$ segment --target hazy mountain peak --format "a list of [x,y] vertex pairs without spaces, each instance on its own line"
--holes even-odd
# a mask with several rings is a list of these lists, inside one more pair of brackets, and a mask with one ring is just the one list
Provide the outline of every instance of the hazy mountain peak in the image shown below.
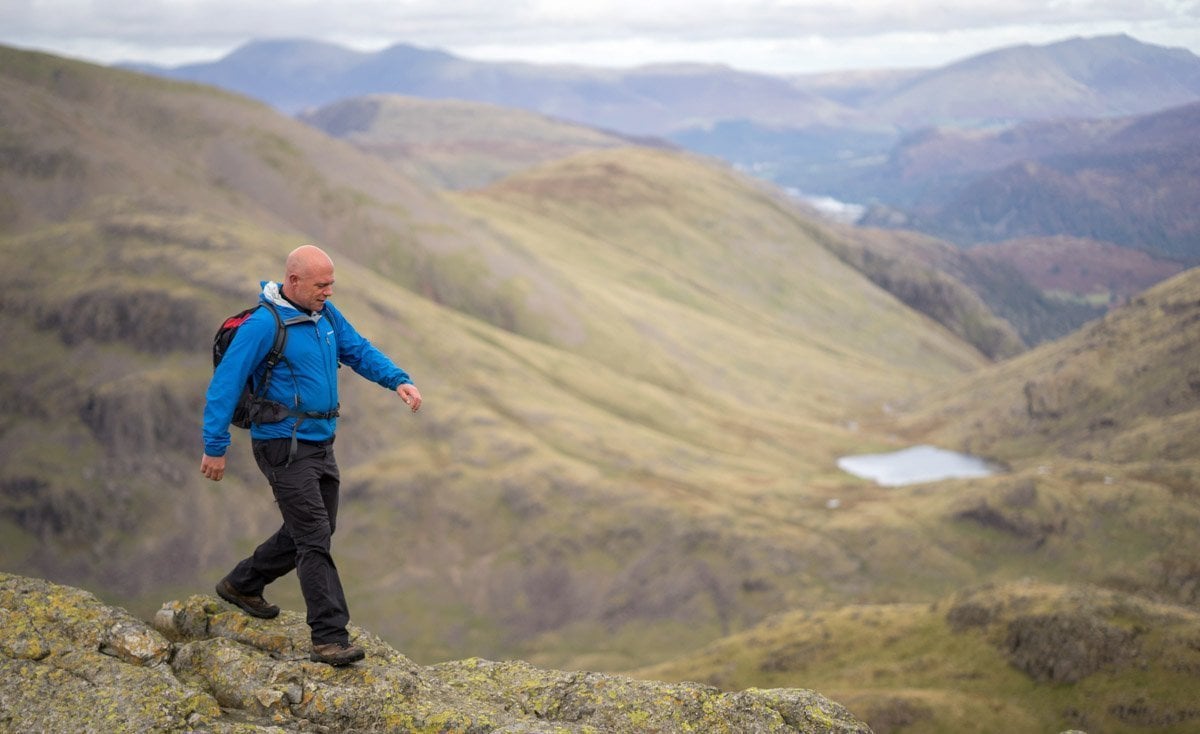
[[[319,72],[321,76],[345,69],[362,60],[366,54],[335,44],[311,39],[261,39],[249,41],[235,49],[214,64],[228,68],[252,68],[256,66],[266,73],[277,74],[285,70],[291,73]],[[207,64],[195,63],[180,68],[196,70],[205,68]]]
[[458,56],[440,49],[424,47],[402,42],[390,45],[373,54],[377,59],[403,63],[417,59],[434,61],[465,60]]
[[1141,43],[1125,35],[1097,38],[1077,38],[1041,46],[1025,44],[994,50],[927,72],[870,100],[878,115],[910,127],[932,124],[978,124],[1008,120],[1028,120],[1061,117],[1101,117],[1154,111],[1200,99],[1200,58],[1183,49],[1168,49]]

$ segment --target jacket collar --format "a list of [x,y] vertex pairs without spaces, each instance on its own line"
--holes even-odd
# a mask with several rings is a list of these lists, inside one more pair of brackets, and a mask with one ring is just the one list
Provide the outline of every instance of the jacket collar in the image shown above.
[[273,304],[281,310],[280,314],[285,323],[295,323],[307,321],[317,322],[322,318],[323,312],[307,313],[299,309],[283,295],[280,284],[273,281],[261,281],[262,291],[260,298]]

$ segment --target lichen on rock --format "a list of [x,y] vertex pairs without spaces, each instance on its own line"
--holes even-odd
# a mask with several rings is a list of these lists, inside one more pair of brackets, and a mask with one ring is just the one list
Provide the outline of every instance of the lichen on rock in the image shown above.
[[172,644],[143,622],[124,611],[105,605],[89,592],[32,578],[0,574],[0,677],[0,731],[71,731],[94,732],[184,730],[199,722],[220,720],[221,710],[216,700],[202,689],[181,682],[166,664]]
[[870,730],[837,704],[813,692],[799,689],[749,690],[729,694],[697,683],[664,683],[598,673],[545,670],[520,661],[495,662],[476,658],[420,667],[371,633],[351,625],[352,640],[367,651],[367,660],[338,669],[308,660],[309,633],[302,614],[285,610],[274,620],[253,619],[212,597],[196,596],[162,605],[151,626],[99,601],[90,593],[38,579],[0,574],[0,730],[109,731],[209,731],[224,734],[367,731],[535,734],[600,732],[865,733]]

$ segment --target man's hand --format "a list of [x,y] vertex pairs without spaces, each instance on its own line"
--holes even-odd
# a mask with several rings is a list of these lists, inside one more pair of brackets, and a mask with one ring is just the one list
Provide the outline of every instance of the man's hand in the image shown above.
[[205,477],[214,481],[220,481],[224,475],[226,464],[226,456],[214,457],[205,454],[202,459],[201,470]]
[[410,383],[400,384],[396,389],[396,392],[410,409],[414,413],[418,411],[422,402],[420,393],[416,386]]

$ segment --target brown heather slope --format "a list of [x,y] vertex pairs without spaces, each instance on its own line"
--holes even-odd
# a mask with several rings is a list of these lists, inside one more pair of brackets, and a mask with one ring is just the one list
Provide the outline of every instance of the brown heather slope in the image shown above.
[[[0,141],[0,232],[24,233],[52,223],[131,214],[228,222],[326,243],[405,287],[432,294],[456,309],[487,311],[485,318],[517,306],[495,303],[499,282],[487,274],[505,269],[503,251],[493,247],[483,227],[462,217],[430,190],[413,182],[385,162],[253,102],[212,88],[167,81],[0,47],[4,73],[0,80],[0,122],[5,136]],[[438,259],[479,260],[478,279],[469,289],[440,282]]]
[[[1048,291],[1036,284],[1045,281],[1045,272],[1037,279],[1032,271],[1040,263],[1048,270],[1082,271],[1088,267],[1088,256],[1071,262],[1071,254],[1094,256],[1095,248],[1058,241],[1033,240],[1024,245],[982,245],[966,250],[926,234],[902,230],[883,230],[864,226],[840,228],[841,237],[828,246],[910,306],[927,313],[995,359],[1013,356],[1026,348],[1067,335],[1105,312],[1108,301]],[[1097,268],[1097,275],[1111,274],[1112,288],[1125,292],[1144,279],[1120,269],[1125,265],[1146,262],[1167,264],[1125,249],[1111,255],[1104,266]],[[1022,263],[1026,253],[1038,253],[1026,268]]]
[[1087,239],[1062,236],[1051,237],[1028,238],[975,246],[966,250],[967,257],[982,264],[993,262],[1007,263],[1046,294],[1061,299],[1087,301],[1103,304],[1125,303],[1142,291],[1186,269],[1181,263],[1156,258],[1141,251]]
[[[1200,684],[1200,543],[1194,530],[1200,522],[1200,269],[1192,269],[1158,285],[1075,334],[974,373],[896,410],[876,427],[897,430],[896,446],[928,442],[989,456],[1005,463],[1006,472],[985,479],[945,481],[872,492],[846,487],[837,516],[827,527],[851,547],[868,534],[875,551],[863,561],[862,575],[907,580],[908,593],[886,603],[792,611],[672,661],[641,669],[637,674],[657,679],[703,681],[732,690],[748,686],[771,687],[801,680],[833,695],[878,732],[1020,731],[1193,732],[1200,721],[1195,692]],[[939,569],[948,576],[990,581],[941,596],[917,591]],[[890,549],[896,560],[887,565],[883,549]]]
[[525,111],[462,100],[430,100],[394,95],[372,95],[340,101],[299,115],[299,119],[384,160],[416,179],[432,187],[458,189],[479,187],[527,167],[584,151],[629,146],[627,138]]
[[[603,132],[513,109],[452,100],[424,100],[383,94],[342,101],[300,116],[305,121],[386,160],[401,171],[438,188],[472,189],[533,167],[580,152],[628,146],[631,141]],[[914,238],[906,233],[879,230],[870,235],[857,228],[840,228],[834,237],[827,227],[811,227],[811,236],[908,306],[927,315],[993,359],[1017,353],[1024,348],[1020,337],[962,281],[969,266],[959,248],[926,237],[919,247],[912,247]],[[925,254],[940,249],[934,263]],[[659,141],[651,141],[652,147],[663,147]],[[1095,311],[1084,309],[1090,318]]]
[[1086,122],[1076,124],[1082,137],[1091,143],[1069,151],[1055,151],[1011,163],[965,182],[941,201],[936,211],[913,220],[920,229],[965,244],[1036,236],[1069,235],[1112,243],[1193,265],[1200,261],[1197,245],[1200,225],[1195,215],[1195,203],[1199,197],[1200,152],[1195,143],[1195,132],[1200,123],[1200,103],[1195,102],[1161,112],[1123,119],[1098,131]]
[[[992,484],[996,492],[968,492],[942,510],[954,521],[985,530],[984,545],[1003,540],[1030,543],[1028,561],[1043,566],[1009,566],[1010,573],[1024,567],[1043,578],[1086,578],[1195,605],[1200,602],[1200,544],[1193,529],[1200,520],[1200,344],[1200,270],[1191,269],[1155,287],[1070,336],[980,371],[896,412],[891,425],[909,440],[930,442],[991,457],[1010,466],[1010,475]],[[996,557],[998,567],[1016,559]]]
[[1200,345],[1200,269],[1193,268],[1156,286],[1070,336],[974,375],[934,400],[923,402],[906,422],[911,429],[935,441],[961,446],[1012,462],[1038,462],[1057,455],[1123,464],[1193,462],[1200,454]]
[[946,596],[930,604],[861,605],[820,612],[796,612],[774,616],[758,626],[679,659],[639,671],[638,675],[659,680],[697,680],[733,690],[749,686],[772,688],[804,681],[832,694],[878,733],[989,732],[1058,732],[1070,729],[1092,732],[1190,734],[1200,721],[1195,693],[1200,680],[1200,611],[1092,586],[1023,582],[987,585]]
[[[874,492],[846,485],[826,527],[851,548],[870,544],[873,552],[862,559],[861,575],[906,582],[907,592],[885,603],[797,610],[638,674],[668,680],[700,680],[731,689],[814,681],[880,732],[1041,731],[1192,732],[1200,718],[1196,705],[1200,551],[1195,529],[1200,521],[1200,389],[1197,332],[1200,321],[1200,270],[1193,269],[1160,284],[1073,335],[966,376],[881,418],[876,428],[896,430],[895,447],[926,441],[1003,460],[1006,471],[990,478],[936,482]],[[944,578],[990,580],[938,595],[935,574]]]
[[[356,378],[344,380],[339,443],[346,499],[335,542],[357,622],[371,627],[418,660],[517,654],[596,667],[628,666],[674,654],[797,604],[881,591],[858,572],[871,544],[850,547],[824,527],[825,493],[845,482],[833,459],[871,440],[852,429],[856,416],[985,364],[973,349],[872,285],[818,243],[821,228],[774,192],[703,160],[664,151],[623,148],[552,164],[477,193],[446,198],[411,182],[384,162],[254,103],[212,89],[166,82],[32,53],[0,50],[3,218],[0,233],[5,352],[0,361],[0,556],[11,570],[84,586],[145,613],[165,597],[202,591],[279,521],[239,435],[227,481],[206,484],[196,470],[209,336],[220,317],[251,301],[258,278],[275,277],[284,253],[304,240],[326,243],[338,264],[338,304],[360,328],[413,373],[427,398],[416,418]],[[291,610],[301,604],[290,579],[271,594]]]
[[[1005,308],[1005,302],[995,297],[999,289],[987,287],[995,281],[1004,282],[1005,290],[1021,288],[1020,278],[997,279],[994,274],[1001,268],[991,268],[993,275],[985,277],[961,249],[943,241],[913,232],[832,225],[838,236],[827,239],[826,247],[910,307],[928,315],[977,348],[994,361],[1020,353],[1026,347],[1022,339],[1024,322]],[[1013,320],[1007,321],[996,314],[1004,314]]]

